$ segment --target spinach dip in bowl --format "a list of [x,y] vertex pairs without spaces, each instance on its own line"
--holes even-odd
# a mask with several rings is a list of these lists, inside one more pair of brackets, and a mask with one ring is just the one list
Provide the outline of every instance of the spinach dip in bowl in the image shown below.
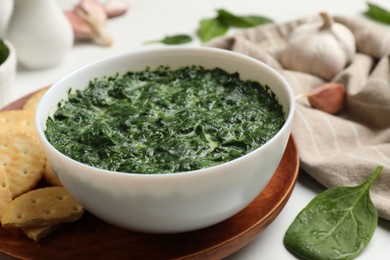
[[279,131],[285,122],[283,109],[272,91],[268,87],[252,80],[241,80],[239,73],[229,73],[219,68],[207,69],[200,66],[187,66],[174,69],[167,66],[161,66],[157,68],[129,72],[112,76],[96,78],[90,81],[85,89],[70,92],[67,100],[61,101],[54,115],[47,120],[45,133],[48,140],[56,149],[73,159],[88,165],[112,171],[147,174],[185,172],[214,166],[240,157],[256,149],[265,143]]
[[102,220],[125,229],[151,233],[170,233],[185,232],[207,227],[227,219],[247,206],[257,197],[277,171],[290,138],[295,108],[294,94],[288,82],[276,71],[262,62],[238,53],[209,47],[174,47],[150,48],[126,52],[94,62],[72,72],[49,88],[39,103],[36,114],[36,127],[47,161],[51,165],[62,184],[86,210]]

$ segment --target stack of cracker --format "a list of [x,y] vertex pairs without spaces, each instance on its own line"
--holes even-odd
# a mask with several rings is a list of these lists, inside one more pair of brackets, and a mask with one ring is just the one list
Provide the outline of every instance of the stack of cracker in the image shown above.
[[[38,138],[34,119],[36,107],[46,90],[47,89],[38,92],[29,98],[22,109],[17,110],[0,111],[0,215],[1,223],[4,228],[21,228],[26,235],[35,241],[38,241],[56,229],[61,223],[76,221],[81,217],[84,211],[80,204],[70,196],[70,194],[62,187],[60,182],[53,170],[47,162]],[[49,187],[35,189],[42,178]]]

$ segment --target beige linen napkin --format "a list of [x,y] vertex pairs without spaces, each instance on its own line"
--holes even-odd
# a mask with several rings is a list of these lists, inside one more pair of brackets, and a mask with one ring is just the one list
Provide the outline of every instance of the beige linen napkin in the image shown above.
[[[357,46],[357,53],[352,63],[331,81],[345,84],[348,95],[344,112],[337,116],[331,115],[312,108],[305,99],[298,99],[297,104],[293,132],[300,153],[301,167],[314,178],[326,187],[355,185],[361,183],[379,165],[385,166],[382,173],[371,190],[371,196],[382,217],[390,220],[390,51],[390,27],[381,25],[359,17],[342,17],[336,16],[334,19],[350,28],[356,38]],[[288,36],[294,28],[302,23],[319,20],[320,16],[314,16],[276,25],[272,24],[245,30],[235,35],[219,38],[210,42],[208,46],[226,49],[246,54],[260,60],[278,70],[287,80],[291,85],[296,95],[303,93],[323,83],[322,79],[312,75],[294,71],[284,70],[279,61],[280,51],[285,47]]]

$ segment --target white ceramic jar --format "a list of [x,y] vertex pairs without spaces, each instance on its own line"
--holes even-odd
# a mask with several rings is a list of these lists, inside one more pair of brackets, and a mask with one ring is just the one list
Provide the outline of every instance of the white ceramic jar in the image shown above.
[[7,27],[9,22],[9,20],[12,14],[14,0],[1,0],[0,3],[0,38],[3,38],[6,32]]
[[55,0],[14,0],[14,9],[7,32],[7,38],[15,47],[18,54],[18,62],[24,67],[32,69],[39,69],[53,66],[61,62],[66,54],[73,45],[73,32],[70,24]]

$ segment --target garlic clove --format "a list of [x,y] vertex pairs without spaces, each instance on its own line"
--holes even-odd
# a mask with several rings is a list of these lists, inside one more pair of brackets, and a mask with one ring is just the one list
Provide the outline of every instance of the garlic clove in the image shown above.
[[91,23],[98,24],[98,23],[102,24],[106,24],[108,18],[104,8],[103,7],[101,3],[96,0],[81,0],[74,8],[75,12],[81,17],[87,21]]
[[312,107],[331,114],[338,114],[342,109],[344,105],[346,97],[346,90],[344,85],[340,83],[326,83],[315,88],[304,95],[307,96],[309,102]]
[[103,26],[96,26],[98,27],[94,27],[93,34],[94,38],[93,36],[94,41],[103,46],[111,46],[113,43],[113,39],[109,33],[107,27]]
[[93,30],[91,26],[76,14],[72,11],[65,11],[65,14],[71,25],[73,30],[75,39],[78,40],[83,40],[92,39],[93,37]]
[[128,11],[129,7],[129,5],[128,1],[124,0],[107,0],[107,1],[103,3],[103,7],[108,17],[108,18],[112,18],[120,16],[124,14]]
[[108,18],[104,8],[98,1],[94,0],[82,0],[74,7],[73,12],[89,25],[92,29],[91,38],[99,44],[105,46],[109,46],[113,44],[113,40],[108,31],[107,24],[107,20]]

